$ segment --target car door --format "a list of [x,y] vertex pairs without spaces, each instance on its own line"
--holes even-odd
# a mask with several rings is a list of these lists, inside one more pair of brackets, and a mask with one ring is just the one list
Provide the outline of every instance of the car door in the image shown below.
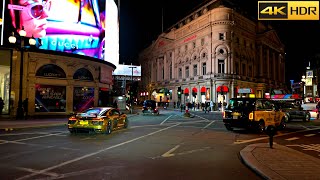
[[112,109],[111,112],[112,115],[111,115],[113,123],[113,128],[118,128],[119,124],[118,122],[119,118],[119,114],[116,109]]

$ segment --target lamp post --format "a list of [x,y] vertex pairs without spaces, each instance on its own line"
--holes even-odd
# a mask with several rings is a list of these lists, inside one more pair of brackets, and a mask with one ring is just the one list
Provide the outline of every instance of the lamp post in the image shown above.
[[[132,71],[131,82],[130,92],[134,93],[132,91],[133,83],[133,69],[138,67],[131,66],[133,67],[128,67],[131,68]],[[132,104],[133,106],[132,102],[133,94],[130,94],[130,112],[132,115],[133,111],[132,113],[133,109]]]
[[[24,51],[25,47],[24,42],[26,34],[26,32],[23,27],[22,28],[19,32],[19,36],[20,40],[18,48],[20,52],[20,67],[19,86],[19,96],[17,112],[16,117],[17,119],[21,119],[24,117],[24,113],[22,101],[23,87],[23,74],[24,56]],[[12,34],[9,38],[9,42],[13,44],[14,44],[18,41],[17,40],[13,31]],[[35,45],[36,43],[36,41],[33,37],[29,39],[29,44],[31,45]]]

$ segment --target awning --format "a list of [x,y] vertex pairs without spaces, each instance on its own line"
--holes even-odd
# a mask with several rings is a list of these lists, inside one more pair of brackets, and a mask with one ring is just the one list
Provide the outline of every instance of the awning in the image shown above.
[[206,87],[201,87],[201,91],[199,92],[204,93],[206,92]]
[[192,88],[192,95],[195,96],[197,95],[197,90],[198,92],[197,88],[193,87],[195,88]]
[[189,95],[189,89],[187,88],[185,88],[184,93],[185,95]]
[[221,85],[222,86],[218,86],[216,91],[222,93],[223,92],[224,93],[229,92],[229,90],[227,86]]

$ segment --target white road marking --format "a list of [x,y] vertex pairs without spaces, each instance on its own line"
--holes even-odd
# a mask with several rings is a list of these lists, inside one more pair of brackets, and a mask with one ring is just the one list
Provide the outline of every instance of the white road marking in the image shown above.
[[[35,173],[39,171],[37,170],[35,170],[30,168],[16,167],[14,168],[16,169],[28,172]],[[58,177],[60,175],[56,173],[46,172],[42,174],[54,177]]]
[[173,152],[180,147],[180,145],[176,145],[176,146],[165,153],[160,156],[165,157],[170,157],[175,155],[171,152]]
[[[258,138],[246,140],[239,140],[233,143],[234,144],[240,144],[252,142],[258,141],[270,138],[268,137],[261,137],[263,138]],[[316,128],[312,129],[307,129],[299,131],[287,133],[279,134],[274,136],[274,137],[278,137],[292,134],[303,132],[314,130],[316,130],[320,129],[320,128]]]
[[160,123],[160,125],[164,124],[168,119],[172,117],[172,115],[170,115],[170,116],[165,119],[165,120]]
[[300,147],[305,149],[302,150],[309,150],[313,151],[320,152],[320,144],[311,144],[307,145],[303,144],[297,144],[293,145],[285,145],[288,146],[295,146]]
[[207,121],[211,121],[210,120],[205,118],[198,115],[193,115],[200,118],[201,119],[203,119]]
[[212,121],[204,127],[201,129],[205,129],[215,122],[214,120]]
[[151,136],[153,135],[180,125],[180,123],[177,123],[177,124],[167,127],[151,133],[135,138],[118,144],[100,150],[92,153],[87,154],[83,156],[58,164],[39,171],[19,178],[16,180],[21,180],[36,176],[36,175],[45,173],[54,169],[70,164],[95,155],[108,150],[113,149],[120,146],[136,141],[146,137]]
[[308,134],[303,136],[307,137],[310,137],[315,135],[317,134]]
[[288,141],[293,141],[299,139],[298,137],[293,137],[292,138],[284,139]]
[[0,144],[12,143],[21,144],[27,144],[25,143],[21,143],[21,141],[25,141],[28,140],[41,138],[51,136],[53,136],[58,135],[63,133],[57,133],[55,134],[48,134],[46,135],[33,137],[22,139],[12,141],[8,141],[0,140],[1,141]]

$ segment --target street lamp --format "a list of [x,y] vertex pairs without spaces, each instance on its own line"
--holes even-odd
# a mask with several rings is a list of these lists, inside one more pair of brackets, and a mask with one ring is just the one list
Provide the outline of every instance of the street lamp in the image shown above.
[[[18,48],[20,51],[20,69],[19,88],[19,98],[17,111],[16,118],[18,119],[22,119],[24,116],[24,112],[22,103],[23,79],[23,72],[24,58],[23,60],[24,55],[24,51],[25,47],[24,42],[26,34],[26,32],[23,27],[22,28],[19,32],[19,36],[20,40]],[[9,38],[9,42],[13,44],[14,44],[18,41],[17,40],[13,31],[12,34]],[[35,45],[36,43],[36,41],[33,37],[29,39],[29,44],[31,45]]]
[[[131,66],[133,67],[128,67],[132,69],[131,83],[130,92],[134,93],[132,91],[133,83],[133,69],[138,67]],[[133,94],[130,94],[130,113],[132,114],[133,109],[132,104],[132,100],[133,102],[132,97],[133,99]]]

